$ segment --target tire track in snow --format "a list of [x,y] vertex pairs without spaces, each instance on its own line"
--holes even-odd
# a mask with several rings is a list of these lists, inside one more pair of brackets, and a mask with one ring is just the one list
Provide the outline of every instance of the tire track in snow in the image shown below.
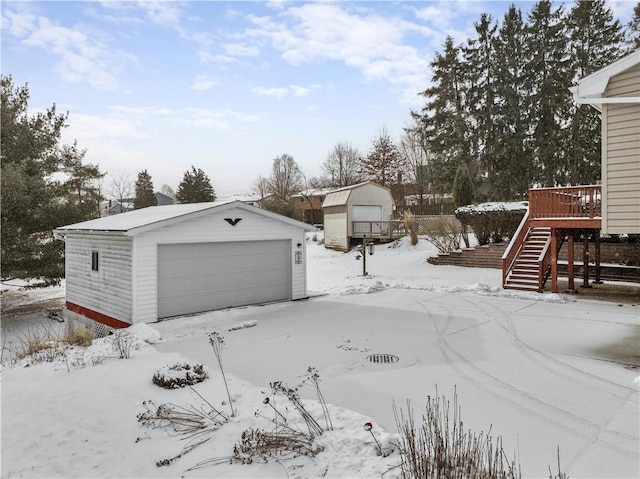
[[[535,417],[557,428],[562,429],[580,438],[591,440],[595,434],[597,442],[610,449],[634,458],[638,458],[636,438],[620,432],[604,431],[615,436],[609,440],[598,436],[602,431],[602,426],[590,420],[537,398],[511,385],[486,371],[470,361],[452,346],[447,339],[447,329],[453,320],[452,314],[449,309],[443,308],[446,319],[444,324],[439,324],[438,318],[433,318],[432,324],[437,335],[437,343],[441,353],[447,364],[460,373],[477,387],[510,404],[515,408]],[[431,315],[431,312],[426,304],[420,303],[427,313]],[[616,439],[625,441],[623,445],[612,441]],[[480,381],[477,377],[484,377],[490,381]],[[633,442],[630,449],[626,442]]]
[[[559,377],[566,380],[621,400],[628,400],[630,393],[638,392],[635,388],[631,388],[568,364],[534,347],[522,340],[518,337],[517,326],[511,314],[529,308],[531,304],[512,312],[507,311],[492,303],[482,302],[482,306],[488,306],[496,312],[499,316],[492,316],[485,307],[481,307],[478,303],[463,298],[469,303],[480,310],[490,321],[503,330],[514,346],[533,363]],[[611,387],[621,390],[620,394],[612,391]],[[594,385],[593,381],[600,383],[603,387]],[[540,360],[545,361],[544,365]],[[613,323],[619,325],[621,323]]]

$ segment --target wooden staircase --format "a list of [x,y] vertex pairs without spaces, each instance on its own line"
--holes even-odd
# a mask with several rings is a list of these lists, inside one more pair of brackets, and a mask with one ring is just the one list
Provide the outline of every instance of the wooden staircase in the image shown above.
[[548,276],[550,248],[551,240],[551,228],[545,227],[534,227],[528,229],[523,242],[517,252],[510,268],[508,270],[502,286],[506,289],[514,289],[541,292]]

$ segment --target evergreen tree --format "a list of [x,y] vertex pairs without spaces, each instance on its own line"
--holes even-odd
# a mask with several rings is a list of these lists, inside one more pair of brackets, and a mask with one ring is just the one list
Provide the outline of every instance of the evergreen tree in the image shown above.
[[456,208],[472,204],[474,199],[473,185],[469,175],[468,168],[464,165],[460,165],[457,170],[453,188],[453,197]]
[[471,153],[468,140],[466,136],[469,129],[468,116],[464,106],[466,89],[464,72],[464,68],[459,56],[460,48],[453,45],[453,39],[449,36],[445,41],[443,53],[436,53],[435,58],[430,64],[433,73],[432,80],[432,86],[420,94],[428,100],[421,113],[413,113],[414,120],[420,122],[422,132],[427,148],[433,155],[433,170],[435,174],[433,178],[434,190],[443,193],[451,192],[457,167],[462,163],[469,165],[471,161]]
[[530,96],[531,104],[530,114],[533,120],[531,127],[531,142],[534,164],[536,169],[534,182],[549,187],[566,184],[566,157],[564,153],[568,141],[565,128],[569,121],[571,98],[569,91],[572,81],[570,70],[567,34],[563,20],[563,7],[554,8],[550,0],[540,0],[533,8],[528,17],[525,56],[527,81],[526,85]]
[[1,120],[0,138],[2,207],[1,212],[1,265],[3,278],[41,279],[38,285],[57,284],[64,275],[64,242],[54,240],[52,229],[99,216],[100,191],[97,184],[103,176],[95,165],[82,165],[84,151],[78,150],[76,145],[60,145],[61,132],[66,126],[67,115],[57,113],[55,105],[45,111],[32,116],[28,114],[29,91],[27,86],[15,87],[11,77],[3,75],[0,80]]
[[139,209],[151,206],[157,206],[157,199],[154,192],[152,180],[146,169],[139,173],[138,174],[135,184],[135,188],[134,209]]
[[[570,36],[571,57],[574,84],[580,79],[606,66],[620,57],[623,38],[622,29],[618,21],[614,21],[612,11],[605,6],[604,0],[582,1],[576,0],[567,18],[568,31]],[[577,105],[571,101],[571,119],[566,156],[567,183],[574,185],[595,183],[601,177],[601,125],[600,114],[589,105]]]
[[214,202],[216,197],[214,190],[207,175],[199,168],[192,166],[190,171],[185,172],[182,180],[178,186],[175,198],[177,203],[181,204],[205,202]]
[[397,148],[391,139],[385,127],[383,127],[379,132],[373,143],[371,150],[361,162],[361,171],[368,179],[376,181],[379,185],[388,186],[394,184],[401,175],[405,168],[404,161]]
[[512,4],[504,17],[500,28],[495,39],[495,57],[496,72],[495,91],[496,103],[499,107],[495,116],[495,154],[488,158],[488,172],[486,196],[494,200],[511,200],[519,198],[526,194],[533,181],[533,160],[528,146],[529,142],[528,134],[530,121],[529,106],[529,97],[526,84],[526,76],[524,60],[525,26],[521,11]]
[[630,53],[636,50],[640,49],[640,1],[635,6],[633,10],[633,16],[631,20],[627,23],[626,28],[625,41],[627,49],[627,53]]
[[471,158],[478,162],[478,167],[488,173],[489,185],[488,197],[495,197],[495,193],[491,189],[491,180],[496,174],[496,165],[498,158],[502,153],[496,126],[496,121],[499,109],[496,103],[496,56],[495,51],[496,43],[495,39],[497,26],[490,15],[482,14],[479,22],[475,23],[477,38],[468,40],[467,45],[463,50],[465,75],[468,86],[466,101],[471,128],[469,132],[469,145]]

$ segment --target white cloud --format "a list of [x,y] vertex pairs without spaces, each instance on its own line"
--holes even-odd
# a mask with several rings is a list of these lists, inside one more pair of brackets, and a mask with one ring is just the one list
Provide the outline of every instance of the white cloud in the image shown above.
[[341,4],[327,3],[303,4],[294,4],[280,12],[277,21],[269,17],[248,16],[249,20],[254,26],[246,31],[247,37],[259,41],[268,41],[277,50],[281,52],[281,57],[290,64],[297,65],[325,60],[340,61],[350,67],[360,69],[368,81],[382,79],[398,86],[403,92],[403,100],[412,97],[428,83],[429,60],[428,55],[409,44],[406,38],[410,33],[428,36],[436,35],[429,27],[390,16],[356,13]]
[[203,75],[197,75],[192,84],[190,88],[194,90],[200,91],[207,90],[219,84],[219,82]]
[[227,55],[236,56],[257,56],[260,52],[259,48],[255,46],[248,45],[245,43],[232,43],[224,45],[224,50]]
[[297,85],[291,85],[287,87],[256,87],[251,90],[253,93],[264,96],[270,96],[278,98],[282,98],[290,94],[294,96],[306,96],[314,91],[319,89],[320,85],[312,85],[308,87],[305,87]]
[[271,96],[281,98],[285,96],[289,93],[289,88],[261,87],[254,87],[251,91],[256,94],[264,96]]
[[90,37],[79,28],[69,28],[55,24],[48,18],[14,10],[4,10],[3,15],[3,28],[20,41],[23,46],[42,49],[52,54],[58,61],[55,70],[68,82],[77,83],[85,81],[97,88],[104,89],[112,89],[118,87],[118,77],[125,67],[136,62],[135,56],[125,51],[114,49],[106,43],[94,37]]

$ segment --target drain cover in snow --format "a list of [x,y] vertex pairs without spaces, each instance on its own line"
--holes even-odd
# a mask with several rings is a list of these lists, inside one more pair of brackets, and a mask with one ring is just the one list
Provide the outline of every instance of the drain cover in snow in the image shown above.
[[399,361],[399,357],[391,354],[374,354],[367,356],[367,358],[370,362],[375,363],[394,363],[398,361]]

